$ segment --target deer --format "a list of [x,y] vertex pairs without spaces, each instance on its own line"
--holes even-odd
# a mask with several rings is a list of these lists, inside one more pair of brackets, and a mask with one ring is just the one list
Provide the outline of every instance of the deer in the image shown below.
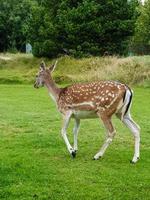
[[[112,123],[112,116],[114,115],[130,130],[134,137],[134,154],[131,163],[135,163],[139,160],[140,152],[140,129],[139,125],[134,122],[131,116],[130,111],[132,102],[133,92],[127,85],[120,82],[111,80],[107,81],[101,81],[86,83],[76,83],[66,87],[62,88],[58,87],[52,77],[52,74],[56,67],[57,61],[47,68],[45,62],[41,62],[39,71],[36,75],[36,79],[34,85],[35,88],[37,88],[45,86],[48,90],[48,92],[56,104],[58,110],[62,115],[63,123],[61,133],[69,153],[74,159],[78,150],[78,146],[77,141],[80,123],[81,119],[99,118],[103,123],[106,130],[106,138],[102,146],[96,154],[95,154],[93,159],[96,160],[102,158],[105,152],[108,147],[112,142],[116,133],[116,131]],[[67,129],[69,125],[71,118],[73,118],[75,123],[73,130],[74,143],[72,147],[67,136]]]

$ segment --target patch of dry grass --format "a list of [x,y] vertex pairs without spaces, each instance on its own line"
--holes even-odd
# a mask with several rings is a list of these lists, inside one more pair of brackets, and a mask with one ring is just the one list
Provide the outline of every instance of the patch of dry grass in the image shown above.
[[[78,59],[72,58],[67,56],[63,56],[65,57],[58,58],[58,67],[54,73],[54,77],[57,83],[87,82],[91,81],[104,80],[117,80],[128,84],[135,85],[150,85],[150,56],[130,57],[124,58],[114,57],[94,57]],[[33,83],[35,75],[38,70],[38,67],[41,61],[44,60],[48,66],[52,63],[54,63],[56,59],[52,60],[45,58],[36,58],[29,54],[0,54],[0,83]]]
[[111,80],[116,80],[131,84],[141,85],[150,80],[150,57],[147,58],[147,60],[143,61],[143,59],[137,59],[137,57],[120,58],[114,57],[107,57],[101,58],[96,57],[98,58],[92,58],[88,60],[86,60],[82,62],[82,66],[84,66],[79,74],[68,74],[69,77],[74,81],[84,81]]

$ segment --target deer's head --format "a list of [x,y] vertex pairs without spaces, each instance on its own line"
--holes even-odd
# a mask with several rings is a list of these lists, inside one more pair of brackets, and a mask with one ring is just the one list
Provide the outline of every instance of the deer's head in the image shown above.
[[45,63],[43,61],[40,65],[40,69],[38,73],[36,75],[36,79],[34,85],[35,88],[38,88],[44,86],[46,81],[48,80],[52,80],[52,78],[51,74],[54,70],[57,64],[57,60],[55,63],[56,64],[54,64],[47,68],[46,67]]

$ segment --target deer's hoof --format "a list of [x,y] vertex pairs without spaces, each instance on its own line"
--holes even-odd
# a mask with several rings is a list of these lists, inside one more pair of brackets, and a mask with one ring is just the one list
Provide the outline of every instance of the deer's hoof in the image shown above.
[[102,158],[102,156],[97,157],[95,156],[94,155],[93,160],[98,160]]
[[135,164],[135,162],[131,160],[130,161],[131,164]]
[[135,158],[137,159],[130,160],[131,165],[132,164],[136,164],[136,163],[139,159],[139,157]]
[[133,165],[137,163],[137,161],[130,160],[130,163]]
[[71,156],[72,154],[72,158],[75,158],[76,156],[76,151],[72,151]]

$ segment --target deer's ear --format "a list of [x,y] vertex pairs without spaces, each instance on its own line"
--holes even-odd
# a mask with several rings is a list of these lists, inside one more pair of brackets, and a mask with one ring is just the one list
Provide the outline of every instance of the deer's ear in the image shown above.
[[55,69],[58,61],[56,59],[55,65],[54,63],[51,67],[50,65],[49,69],[52,73]]
[[43,60],[40,65],[40,69],[43,70],[47,69],[46,68],[45,62]]

